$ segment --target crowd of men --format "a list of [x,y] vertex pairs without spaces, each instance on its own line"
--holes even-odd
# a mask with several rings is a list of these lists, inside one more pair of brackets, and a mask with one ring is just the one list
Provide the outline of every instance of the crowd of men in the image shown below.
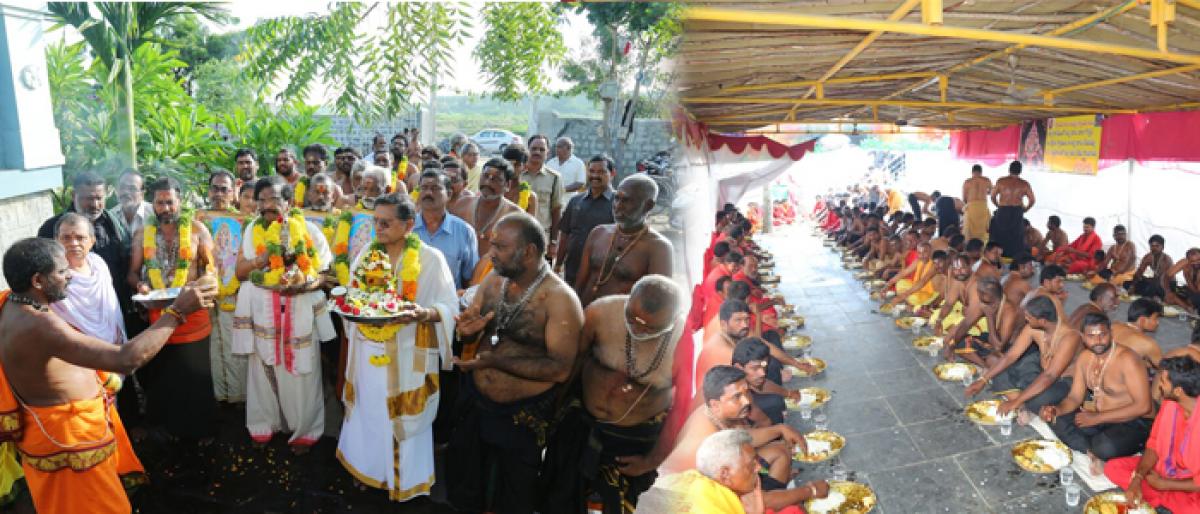
[[[890,199],[902,196],[897,192],[870,194],[880,188],[852,188],[851,194],[819,197],[811,214],[813,221],[848,254],[863,263],[867,280],[880,280],[885,310],[901,308],[928,319],[936,336],[944,337],[943,357],[948,361],[962,359],[980,366],[982,373],[965,391],[971,397],[989,389],[1003,398],[998,414],[1016,413],[1021,424],[1039,416],[1069,448],[1089,456],[1092,473],[1103,474],[1133,497],[1174,512],[1200,512],[1200,484],[1193,479],[1200,466],[1200,453],[1187,442],[1200,428],[1193,410],[1200,387],[1200,335],[1194,317],[1200,304],[1200,249],[1193,248],[1177,263],[1165,253],[1163,236],[1149,236],[1150,252],[1140,258],[1123,225],[1114,227],[1112,245],[1105,246],[1091,217],[1084,220],[1081,234],[1070,243],[1057,216],[1050,216],[1044,236],[1024,217],[1036,200],[1030,184],[1020,177],[1021,163],[1012,162],[1008,175],[991,184],[978,165],[963,185],[962,200],[938,193],[909,193],[911,212]],[[1164,354],[1154,334],[1167,309],[1190,315],[1194,332],[1188,345]],[[1089,290],[1088,302],[1067,313],[1064,280],[1078,280]],[[1132,300],[1125,319],[1113,319],[1122,299]]]
[[[463,512],[583,512],[598,505],[605,512],[631,512],[669,450],[659,436],[675,395],[672,378],[676,342],[685,336],[687,299],[673,280],[673,245],[646,222],[658,192],[654,180],[636,173],[615,184],[615,164],[603,154],[584,161],[573,155],[573,142],[539,135],[486,161],[465,137],[453,137],[448,154],[416,144],[411,133],[376,137],[366,158],[352,146],[329,151],[322,145],[278,149],[271,174],[260,173],[260,155],[248,148],[237,151],[230,171],[212,171],[201,196],[165,173],[150,182],[130,169],[110,183],[96,173],[77,173],[71,185],[73,205],[44,224],[36,238],[20,240],[4,251],[3,273],[11,289],[0,295],[0,441],[0,486],[24,477],[37,512],[130,512],[126,489],[146,479],[129,440],[153,436],[180,445],[208,445],[217,433],[215,409],[244,409],[247,435],[260,447],[281,433],[295,453],[304,454],[325,434],[326,390],[337,396],[345,411],[337,443],[337,458],[362,487],[382,489],[396,502],[428,494],[435,479],[435,459],[444,463],[446,497]],[[396,296],[412,302],[389,322],[350,322],[330,313],[327,300],[369,280],[380,266],[373,256],[389,260]],[[117,205],[104,209],[115,188]]]

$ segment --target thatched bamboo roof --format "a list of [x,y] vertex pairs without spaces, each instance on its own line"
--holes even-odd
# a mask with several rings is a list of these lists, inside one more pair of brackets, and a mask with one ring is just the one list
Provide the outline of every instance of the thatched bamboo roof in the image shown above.
[[[787,20],[789,14],[867,20],[922,25],[921,0],[875,0],[773,1],[740,0],[695,2],[684,27],[684,37],[677,64],[681,102],[692,115],[719,131],[736,131],[784,122],[859,120],[889,122],[904,120],[908,125],[947,128],[998,126],[1021,120],[1083,114],[1200,108],[1200,0],[1161,0],[1175,7],[1174,20],[1166,23],[1166,45],[1159,47],[1158,28],[1150,22],[1160,0],[1128,1],[1044,0],[1025,2],[982,0],[944,1],[941,28],[981,29],[1009,34],[1052,36],[1069,48],[1038,45],[1019,47],[1010,42],[883,31],[872,42],[869,31],[844,28],[813,28],[808,20]],[[1099,43],[1149,52],[1098,52],[1075,48],[1076,42]],[[706,7],[760,16],[724,18]],[[1133,80],[1111,83],[1097,82],[1136,76]],[[880,80],[857,81],[851,79],[882,75]],[[946,85],[944,102],[940,88],[941,79]]]

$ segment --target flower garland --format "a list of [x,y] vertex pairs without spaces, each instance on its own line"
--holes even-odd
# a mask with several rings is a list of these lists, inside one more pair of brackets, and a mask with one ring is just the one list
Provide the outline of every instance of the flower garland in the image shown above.
[[177,221],[179,246],[175,261],[175,269],[168,286],[164,281],[162,265],[157,258],[157,251],[158,221],[156,216],[147,218],[144,222],[143,237],[143,259],[151,287],[156,290],[171,287],[176,288],[181,287],[186,283],[191,262],[195,255],[191,239],[194,210],[186,209],[180,213]]
[[333,269],[340,285],[347,286],[350,282],[349,259],[349,236],[353,221],[353,213],[349,211],[335,211],[333,215],[325,217],[322,229],[327,241],[331,243],[331,249],[334,256]]
[[[416,234],[410,233],[406,238],[404,251],[401,256],[399,278],[399,296],[403,301],[415,303],[418,287],[418,279],[421,269],[419,258],[421,240]],[[367,249],[367,254],[356,271],[351,288],[366,291],[372,290],[367,283],[367,274],[377,267],[384,269],[390,268],[386,247],[376,240]],[[404,324],[375,325],[357,324],[358,329],[362,335],[374,341],[383,342],[392,340]],[[394,270],[390,270],[385,291],[396,291],[397,276]],[[383,366],[390,362],[390,357],[378,356],[377,362],[373,360],[372,365]],[[377,259],[383,259],[382,263],[377,263]]]
[[316,253],[312,239],[307,230],[307,224],[300,210],[292,208],[283,223],[277,220],[268,222],[260,217],[253,222],[252,237],[256,253],[268,255],[268,270],[255,270],[250,274],[251,282],[262,287],[274,287],[279,285],[285,272],[282,234],[283,224],[287,223],[292,253],[295,257],[295,265],[306,276],[315,278],[320,267],[320,260]]
[[519,183],[518,206],[523,210],[527,210],[529,205],[531,193],[531,185],[527,182],[523,181]]
[[411,200],[415,203],[419,201],[420,195],[420,188],[421,187],[417,186],[410,192],[410,196]]
[[403,155],[396,167],[393,179],[392,191],[398,191],[400,183],[406,180],[407,176],[408,163],[408,159],[407,155]]
[[293,201],[295,205],[301,206],[305,205],[305,195],[307,190],[309,179],[306,177],[301,177],[294,188]]

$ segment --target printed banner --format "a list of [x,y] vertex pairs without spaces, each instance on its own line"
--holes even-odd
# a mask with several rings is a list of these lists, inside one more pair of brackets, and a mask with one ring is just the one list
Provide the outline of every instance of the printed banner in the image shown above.
[[1101,139],[1101,116],[1095,115],[1076,116],[1056,118],[1049,120],[1044,152],[1045,169],[1054,172],[1096,175],[1098,171]]
[[221,211],[201,211],[200,217],[210,230],[214,245],[213,257],[218,273],[220,306],[222,310],[230,311],[236,302],[236,295],[238,284],[236,277],[236,266],[238,255],[242,247],[243,227],[244,222],[240,214]]
[[1021,122],[1020,144],[1018,151],[1018,158],[1027,168],[1038,169],[1043,167],[1044,150],[1046,142],[1046,119]]

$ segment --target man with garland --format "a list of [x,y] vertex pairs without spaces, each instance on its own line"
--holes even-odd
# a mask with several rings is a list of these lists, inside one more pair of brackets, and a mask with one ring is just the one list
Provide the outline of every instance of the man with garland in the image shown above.
[[301,211],[292,208],[293,190],[281,176],[261,178],[255,185],[255,194],[259,215],[243,232],[242,247],[237,263],[237,278],[245,283],[241,288],[234,316],[233,353],[249,355],[247,390],[247,429],[257,445],[266,445],[277,431],[293,432],[288,442],[296,454],[306,453],[324,432],[324,405],[318,344],[337,337],[326,307],[319,273],[328,267],[332,258],[326,239],[319,227],[305,220]]
[[[171,437],[210,443],[215,433],[215,405],[210,364],[210,345],[211,323],[208,310],[199,310],[187,316],[185,323],[177,327],[158,356],[138,371],[138,378],[145,388],[147,397],[147,421],[152,425],[163,425]],[[212,268],[213,241],[206,226],[194,216],[194,212],[182,206],[180,184],[171,177],[157,179],[148,188],[155,214],[134,234],[128,283],[143,294],[168,288],[177,288],[195,280]],[[152,324],[163,314],[160,310],[151,310],[148,315]]]
[[349,348],[342,399],[346,408],[336,457],[360,483],[387,490],[390,500],[404,501],[419,495],[427,495],[434,481],[434,456],[432,426],[440,399],[439,372],[451,367],[451,346],[458,306],[454,280],[441,252],[423,242],[413,230],[417,210],[404,196],[390,195],[377,200],[374,211],[375,241],[357,257],[352,272],[351,293],[389,291],[409,304],[391,324],[346,323]]
[[646,223],[647,216],[654,206],[658,190],[657,184],[645,174],[634,174],[622,180],[612,199],[613,224],[599,225],[590,232],[582,250],[580,262],[574,284],[582,305],[586,306],[599,297],[616,294],[627,294],[638,279],[648,274],[672,275],[674,257],[672,243]]
[[517,205],[524,211],[539,220],[539,223],[546,223],[538,216],[541,199],[530,183],[524,181],[524,171],[529,160],[529,152],[523,145],[513,144],[506,147],[501,156],[512,165],[515,174],[508,180],[508,187],[505,197],[510,201]]
[[410,143],[408,137],[402,133],[397,133],[392,137],[390,149],[391,165],[389,169],[393,174],[392,184],[404,183],[405,187],[404,191],[410,191],[418,185],[419,171],[414,162],[419,162],[419,159],[411,159],[409,149]]
[[214,396],[218,402],[240,403],[245,401],[247,362],[246,355],[233,355],[232,348],[233,313],[235,308],[240,284],[236,276],[236,260],[239,252],[244,220],[242,215],[234,208],[233,201],[235,193],[233,176],[227,171],[218,171],[209,176],[209,210],[202,213],[202,222],[208,227],[214,242],[213,256],[219,285],[216,304],[209,314],[213,331],[210,338],[210,358]]

